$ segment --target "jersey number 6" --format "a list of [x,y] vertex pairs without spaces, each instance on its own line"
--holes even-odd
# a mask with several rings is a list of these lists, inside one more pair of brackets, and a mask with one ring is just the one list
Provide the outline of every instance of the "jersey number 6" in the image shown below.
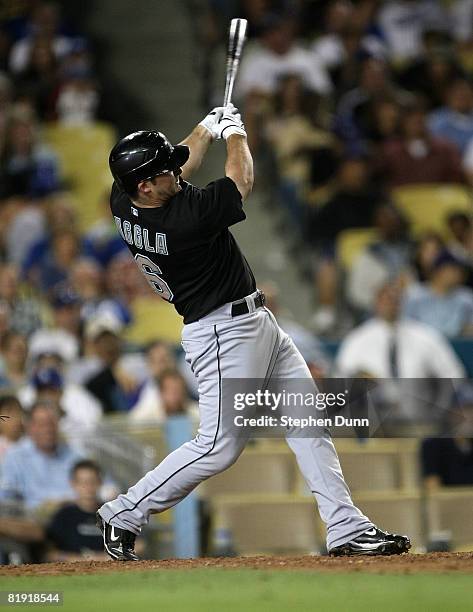
[[172,302],[173,294],[167,283],[158,275],[163,273],[160,268],[146,256],[139,254],[135,254],[135,260],[146,278],[148,282],[151,286],[161,297],[167,301]]

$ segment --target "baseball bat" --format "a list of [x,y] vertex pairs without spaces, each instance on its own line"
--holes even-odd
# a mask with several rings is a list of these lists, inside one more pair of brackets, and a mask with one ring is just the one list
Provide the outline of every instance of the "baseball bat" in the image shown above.
[[229,40],[227,56],[226,83],[223,105],[225,106],[231,102],[234,84],[238,70],[241,54],[245,40],[247,25],[247,19],[237,18],[231,20],[229,35]]

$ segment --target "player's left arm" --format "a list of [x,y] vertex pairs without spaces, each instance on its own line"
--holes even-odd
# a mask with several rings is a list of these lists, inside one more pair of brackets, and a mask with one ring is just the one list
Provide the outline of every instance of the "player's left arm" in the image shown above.
[[182,178],[186,180],[199,168],[210,145],[215,138],[215,134],[212,129],[215,123],[218,123],[223,113],[224,107],[215,107],[192,131],[180,144],[188,146],[190,153],[189,158],[182,168]]
[[182,178],[186,180],[199,168],[208,149],[213,140],[213,136],[206,128],[199,124],[194,129],[180,144],[188,146],[190,153],[188,161],[182,166]]

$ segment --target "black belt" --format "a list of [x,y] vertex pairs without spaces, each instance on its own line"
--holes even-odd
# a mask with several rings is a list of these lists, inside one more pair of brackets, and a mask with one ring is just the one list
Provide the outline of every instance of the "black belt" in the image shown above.
[[[245,299],[232,303],[231,316],[233,317],[242,315],[247,314],[251,311]],[[253,301],[255,310],[256,309],[264,306],[265,302],[265,297],[264,293],[260,291],[256,297],[250,299]]]

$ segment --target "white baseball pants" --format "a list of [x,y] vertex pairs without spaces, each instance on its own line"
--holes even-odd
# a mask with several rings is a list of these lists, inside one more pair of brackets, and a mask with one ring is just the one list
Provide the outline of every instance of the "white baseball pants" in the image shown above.
[[[222,412],[234,409],[222,400],[222,380],[226,378],[281,379],[312,377],[301,355],[288,335],[280,328],[271,312],[266,308],[255,309],[251,296],[246,300],[252,312],[236,317],[231,317],[231,303],[224,305],[198,321],[184,326],[181,342],[199,384],[200,425],[196,437],[167,456],[156,468],[149,472],[125,494],[103,505],[99,512],[105,521],[138,534],[151,513],[161,512],[175,505],[193,490],[200,482],[230,467],[238,459],[247,441],[243,438],[222,435]],[[344,543],[374,526],[353,503],[342,473],[334,445],[328,435],[315,438],[287,437],[287,443],[295,454],[300,469],[317,502],[321,518],[327,525],[327,549]]]

